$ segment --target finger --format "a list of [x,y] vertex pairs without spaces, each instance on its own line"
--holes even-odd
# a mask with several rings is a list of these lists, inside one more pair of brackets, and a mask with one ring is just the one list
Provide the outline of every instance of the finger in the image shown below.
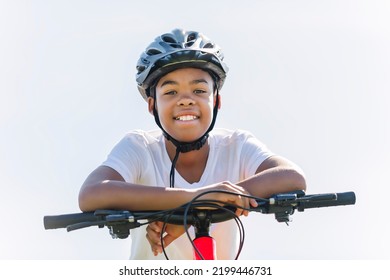
[[250,205],[253,207],[257,207],[258,205],[258,203],[255,199],[251,198],[250,201]]
[[236,198],[234,202],[237,206],[235,214],[238,216],[241,216],[243,213],[243,207],[245,207],[244,202],[245,204],[245,202],[241,196],[242,195],[239,195],[235,196]]
[[238,214],[241,216],[245,216],[246,218],[249,214],[249,211],[245,210],[244,210],[240,213]]
[[248,216],[249,214],[249,210],[248,210],[250,207],[251,203],[253,203],[250,198],[244,197],[243,200],[243,208],[241,214],[241,215]]
[[163,238],[163,243],[165,248],[166,247],[172,243],[172,242],[177,238],[169,234],[168,234]]
[[163,225],[159,222],[151,222],[153,223],[149,223],[148,228],[156,232],[161,233]]
[[146,237],[149,242],[150,246],[151,244],[151,249],[154,255],[155,256],[156,256],[160,253],[162,253],[162,246],[157,244],[152,240],[148,234],[147,233]]
[[149,240],[154,244],[161,245],[161,232],[158,232],[154,230],[150,227],[148,226],[146,230],[147,232],[148,241]]
[[255,199],[251,198],[247,199],[247,206],[246,206],[247,208],[243,210],[243,211],[242,215],[247,216],[249,215],[250,211],[249,209],[255,207],[259,206],[258,205],[257,201]]

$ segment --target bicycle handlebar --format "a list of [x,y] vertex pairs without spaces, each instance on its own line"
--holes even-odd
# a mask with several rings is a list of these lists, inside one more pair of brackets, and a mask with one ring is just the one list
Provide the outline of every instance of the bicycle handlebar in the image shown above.
[[[145,224],[151,221],[162,221],[167,223],[183,225],[189,224],[193,225],[201,219],[206,220],[210,223],[216,223],[235,218],[234,212],[236,208],[233,206],[226,206],[222,207],[214,202],[199,200],[194,202],[196,203],[184,205],[175,209],[160,211],[133,211],[111,210],[97,210],[93,212],[76,213],[51,216],[44,216],[44,225],[45,229],[67,228],[68,231],[79,229],[91,226],[97,226],[101,228],[107,226],[110,230],[111,235],[115,238],[127,238],[130,232],[129,230],[144,225],[139,221],[148,220]],[[267,214],[275,214],[275,217],[278,222],[290,222],[290,216],[296,210],[301,212],[306,209],[324,207],[347,205],[353,205],[356,201],[356,197],[354,192],[319,194],[307,195],[302,191],[278,194],[267,199],[257,198],[258,206],[247,210]]]
[[[356,197],[354,192],[347,192],[343,193],[326,194],[318,195],[307,195],[303,198],[308,200],[306,201],[302,200],[300,203],[302,208],[303,205],[303,209],[315,208],[324,207],[334,206],[351,205],[355,204],[356,200]],[[332,196],[333,200],[329,200],[328,197]]]

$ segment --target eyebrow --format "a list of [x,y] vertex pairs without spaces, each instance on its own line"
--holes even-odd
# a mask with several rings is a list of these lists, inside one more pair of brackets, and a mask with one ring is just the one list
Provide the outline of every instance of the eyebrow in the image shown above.
[[[179,83],[173,80],[167,80],[163,82],[160,87],[162,87],[166,85],[176,85]],[[208,84],[208,82],[204,79],[195,79],[190,82],[191,85],[195,84],[204,83]]]

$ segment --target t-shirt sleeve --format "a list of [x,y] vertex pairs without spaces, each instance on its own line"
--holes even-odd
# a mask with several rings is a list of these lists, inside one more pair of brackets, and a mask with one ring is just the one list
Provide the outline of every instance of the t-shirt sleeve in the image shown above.
[[140,162],[139,157],[140,159],[139,151],[140,151],[137,147],[138,143],[128,135],[127,135],[118,142],[111,151],[108,155],[106,160],[101,164],[111,168],[118,172],[123,178],[127,182],[136,182],[139,175],[140,165],[139,167]]
[[244,176],[245,178],[255,175],[256,171],[262,162],[274,154],[273,152],[269,150],[267,146],[252,134],[248,132],[244,132],[245,137],[241,153],[241,159],[243,170]]

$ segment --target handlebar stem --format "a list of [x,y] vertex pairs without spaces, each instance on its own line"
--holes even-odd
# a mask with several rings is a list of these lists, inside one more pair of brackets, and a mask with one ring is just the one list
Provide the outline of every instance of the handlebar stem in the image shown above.
[[196,238],[199,237],[209,236],[209,230],[211,223],[211,217],[209,213],[209,211],[200,211],[193,213],[194,219],[193,225],[195,229],[195,234]]

